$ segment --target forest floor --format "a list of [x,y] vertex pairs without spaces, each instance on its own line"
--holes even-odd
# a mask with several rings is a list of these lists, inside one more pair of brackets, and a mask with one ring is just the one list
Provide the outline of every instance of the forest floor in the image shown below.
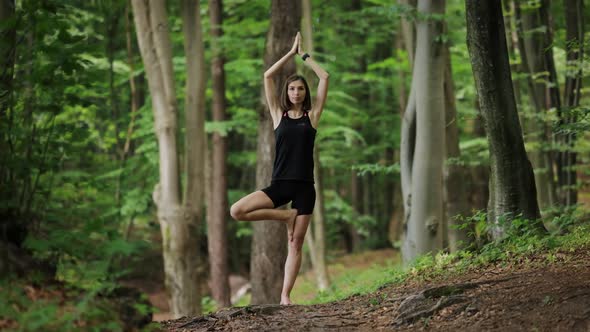
[[161,322],[161,328],[166,331],[368,331],[372,330],[389,331],[418,331],[422,330],[449,331],[590,331],[590,246],[573,250],[534,254],[509,261],[472,268],[460,273],[444,273],[426,278],[417,274],[403,283],[384,285],[375,292],[368,294],[351,296],[343,300],[323,304],[282,306],[271,305],[236,307],[199,317],[189,317]]

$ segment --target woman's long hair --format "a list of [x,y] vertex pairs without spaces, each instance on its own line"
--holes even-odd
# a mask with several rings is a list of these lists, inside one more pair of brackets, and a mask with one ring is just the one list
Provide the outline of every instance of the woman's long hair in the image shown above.
[[304,77],[298,74],[294,74],[287,78],[285,82],[281,91],[280,102],[280,106],[283,112],[285,112],[291,109],[293,105],[289,99],[288,92],[288,88],[289,84],[295,81],[299,80],[303,82],[305,88],[306,94],[303,103],[303,111],[311,111],[311,96],[309,87]]

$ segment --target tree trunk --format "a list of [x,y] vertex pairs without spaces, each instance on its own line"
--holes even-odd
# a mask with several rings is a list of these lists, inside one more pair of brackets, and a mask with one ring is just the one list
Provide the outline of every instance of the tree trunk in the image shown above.
[[[198,168],[187,176],[187,201],[195,205],[186,210],[181,204],[180,195],[180,182],[178,162],[178,151],[176,139],[177,119],[177,108],[172,67],[171,46],[168,25],[164,3],[160,1],[147,2],[140,0],[132,0],[138,42],[146,71],[151,94],[157,140],[159,149],[159,182],[154,189],[153,196],[161,229],[166,286],[170,295],[170,308],[174,318],[196,315],[201,313],[199,285],[198,254],[198,223],[200,204],[197,200],[200,195],[195,189],[195,182],[200,180],[194,177],[199,173]],[[190,147],[191,153],[186,155],[194,162],[199,148]],[[198,129],[187,123],[187,132]],[[193,111],[193,119],[199,116]],[[192,135],[190,139],[200,139]]]
[[[415,26],[414,17],[411,17],[410,11],[404,16],[402,17],[400,25],[403,39],[403,44],[405,45],[408,56],[410,67],[413,67],[414,60],[415,56],[416,34]],[[398,0],[398,4],[408,6],[408,9],[416,9],[417,0]],[[407,18],[410,17],[410,19]]]
[[[489,199],[489,186],[490,170],[488,165],[480,165],[482,164],[472,167],[471,172],[471,187],[466,191],[471,194],[468,205],[475,211],[486,210]],[[484,138],[486,134],[481,114],[479,102],[476,102],[475,109],[479,110],[478,114],[474,120],[473,131],[473,137]]]
[[[564,5],[566,12],[566,58],[567,56],[565,87],[564,92],[564,108],[560,113],[560,125],[577,123],[577,118],[576,114],[573,110],[578,107],[581,99],[582,73],[583,54],[584,44],[584,26],[583,21],[584,5],[582,0],[564,0]],[[559,153],[558,161],[558,178],[562,204],[568,206],[577,204],[577,176],[575,168],[576,162],[576,154],[573,150],[576,138],[576,132],[559,134],[559,140],[568,150]]]
[[[350,182],[351,204],[352,208],[353,218],[357,218],[361,213],[360,183],[359,178],[356,171],[352,170],[350,173],[351,175]],[[344,225],[345,229],[345,232],[349,234],[347,246],[347,253],[357,252],[360,247],[361,238],[359,233],[357,229],[352,224]],[[352,164],[357,164],[354,160]]]
[[[192,232],[193,242],[185,244],[186,248],[184,253],[184,257],[195,256],[191,262],[197,269],[197,280],[201,282],[204,272],[200,265],[201,257],[199,250],[199,230],[202,224],[204,199],[206,137],[205,132],[205,92],[207,83],[206,76],[205,58],[200,15],[200,4],[198,0],[183,0],[182,7],[182,15],[187,77],[185,93],[185,112],[186,132],[185,136],[186,170],[186,182],[185,193],[183,202],[185,222],[193,228],[188,230]],[[201,298],[199,282],[195,286],[198,295],[194,300],[199,302],[191,304],[200,311],[200,302]]]
[[526,219],[531,220],[532,226],[544,231],[543,225],[538,221],[539,215],[533,171],[525,150],[519,121],[516,108],[508,58],[501,4],[500,0],[481,1],[477,0],[466,0],[467,32],[467,41],[477,90],[480,102],[480,109],[486,130],[490,152],[491,173],[490,178],[490,200],[488,206],[488,219],[492,227],[492,238],[498,239],[504,236],[507,225],[499,223],[505,218],[509,220],[520,215]]
[[[323,191],[323,180],[320,157],[320,147],[316,141],[314,152],[314,172],[316,196],[315,208],[313,214],[313,219],[309,227],[309,231],[306,238],[310,251],[311,259],[317,282],[317,286],[320,291],[326,290],[329,286],[330,282],[326,265],[325,214],[325,207]],[[314,51],[313,47],[311,10],[311,0],[302,0],[302,34],[304,46],[304,50],[312,55]],[[308,73],[308,82],[312,82],[309,78],[311,73]]]
[[[518,38],[521,57],[524,66],[529,74],[528,78],[529,94],[536,113],[526,118],[524,128],[526,136],[529,141],[539,143],[539,148],[529,151],[532,165],[535,170],[535,180],[537,187],[537,197],[541,211],[551,207],[556,202],[552,168],[551,152],[541,146],[549,140],[546,123],[543,121],[544,115],[553,105],[549,102],[547,85],[551,82],[546,59],[546,50],[553,46],[546,43],[549,28],[542,18],[547,16],[547,3],[543,0],[539,8],[523,10],[518,2],[515,7],[517,22],[520,22],[522,35]],[[547,32],[538,32],[544,26]]]
[[[0,60],[2,61],[0,67],[0,130],[0,161],[0,187],[7,188],[0,190],[0,201],[7,202],[9,198],[13,194],[9,188],[13,188],[10,182],[9,170],[5,167],[9,164],[6,160],[11,152],[8,125],[9,121],[7,115],[13,106],[13,79],[15,62],[16,42],[16,21],[11,25],[4,25],[0,30],[0,36],[3,40],[0,44]],[[15,14],[15,0],[0,0],[0,22],[8,22]]]
[[[227,148],[226,137],[215,131],[212,135],[212,151],[211,170],[212,174],[211,203],[208,208],[208,241],[211,287],[213,298],[220,307],[231,307],[231,292],[229,286],[228,248],[227,227],[227,214],[228,208],[226,168]],[[211,68],[212,73],[213,97],[212,105],[213,111],[213,121],[225,121],[226,117],[225,104],[225,82],[224,59],[218,40],[223,36],[222,23],[222,0],[209,0],[209,4],[211,28],[211,46],[213,53]]]
[[[285,226],[273,221],[261,221],[255,223],[252,246],[251,260],[252,304],[279,303],[284,271],[284,264],[287,253],[287,236]],[[289,51],[294,37],[299,29],[301,18],[301,9],[299,1],[281,0],[273,0],[271,4],[271,11],[270,28],[267,36],[264,60],[264,68],[268,68]],[[272,123],[267,104],[260,108],[258,134],[256,186],[260,188],[267,186],[271,180],[272,170],[272,162],[274,158],[274,141]],[[277,87],[281,87],[281,83],[291,74],[295,72],[295,66],[292,60],[275,77],[275,83]]]
[[[438,40],[443,31],[443,21],[436,18],[420,19],[416,24],[417,39],[416,44],[416,53],[412,81],[412,90],[410,100],[414,98],[416,110],[416,133],[415,156],[421,156],[412,162],[410,210],[406,236],[403,247],[403,256],[404,262],[408,262],[423,254],[432,253],[442,248],[442,236],[443,208],[442,175],[444,154],[440,146],[444,139],[444,112],[439,110],[444,101],[443,86],[443,65],[444,56],[442,43]],[[439,14],[444,15],[445,1],[419,0],[418,5],[418,14],[427,16]]]
[[[454,164],[450,164],[447,162],[444,166],[444,185],[445,207],[445,216],[447,228],[448,241],[448,245],[451,252],[455,252],[470,244],[469,234],[469,228],[458,229],[459,224],[455,218],[457,215],[466,216],[470,212],[467,200],[467,182],[468,174],[465,166]],[[454,84],[453,80],[450,53],[448,44],[444,45],[444,59],[445,63],[444,74],[445,118],[445,133],[446,159],[451,158],[460,158],[458,121],[457,120]]]

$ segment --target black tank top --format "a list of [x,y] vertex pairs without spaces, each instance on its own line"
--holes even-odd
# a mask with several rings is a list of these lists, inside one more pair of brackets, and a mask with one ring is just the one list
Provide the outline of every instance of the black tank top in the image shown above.
[[275,130],[275,157],[273,169],[272,180],[297,180],[314,183],[313,169],[314,169],[313,153],[314,143],[316,135],[316,129],[312,127],[308,112],[304,112],[303,116],[294,120],[288,116],[288,112],[284,112],[278,127]]

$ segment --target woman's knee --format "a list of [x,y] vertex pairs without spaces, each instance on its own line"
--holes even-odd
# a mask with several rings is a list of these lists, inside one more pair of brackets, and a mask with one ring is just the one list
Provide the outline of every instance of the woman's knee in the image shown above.
[[245,212],[243,207],[241,203],[240,205],[239,202],[237,202],[233,204],[230,209],[230,214],[234,219],[239,220],[241,219]]
[[295,250],[296,252],[300,252],[302,249],[304,241],[304,236],[302,236],[295,234],[297,235],[294,235],[292,240],[290,241],[289,242],[289,246],[291,250]]

